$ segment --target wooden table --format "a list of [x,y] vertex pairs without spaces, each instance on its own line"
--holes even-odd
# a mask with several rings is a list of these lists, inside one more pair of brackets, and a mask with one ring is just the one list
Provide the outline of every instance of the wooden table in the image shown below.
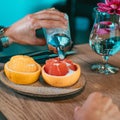
[[[51,101],[43,101],[38,98],[33,98],[21,95],[11,90],[5,86],[1,83],[0,84],[0,110],[8,119],[9,120],[73,120],[73,111],[76,105],[82,105],[84,101],[85,101],[89,94],[95,91],[99,91],[111,97],[112,97],[114,103],[116,103],[119,107],[120,109],[120,70],[117,74],[111,75],[106,75],[94,73],[90,68],[91,64],[96,63],[94,62],[102,61],[101,57],[92,51],[88,44],[84,44],[82,45],[78,45],[74,47],[78,52],[79,53],[68,57],[69,58],[80,65],[87,82],[86,86],[83,92],[74,97],[67,99],[63,100]],[[110,58],[109,62],[115,65],[120,67],[120,53],[119,53]]]

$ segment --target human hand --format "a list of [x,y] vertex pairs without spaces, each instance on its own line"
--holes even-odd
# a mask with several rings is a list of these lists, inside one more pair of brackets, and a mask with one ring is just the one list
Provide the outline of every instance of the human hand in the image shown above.
[[38,38],[37,39],[35,30],[37,29],[44,28],[53,28],[57,27],[66,28],[67,24],[67,20],[65,18],[63,13],[55,9],[49,9],[45,10],[42,11],[38,12],[37,12],[33,14],[30,14],[26,16],[22,19],[17,22],[7,29],[5,33],[6,36],[9,36],[10,40],[8,41],[11,43],[15,42],[16,43],[22,44],[37,45],[45,45],[46,43],[45,39],[43,38]]
[[83,107],[79,107],[79,106],[75,108],[74,113],[74,120],[120,120],[120,112],[117,106],[114,104],[113,103],[111,98],[104,96],[100,93],[99,92],[95,92],[88,96],[87,100],[85,102],[82,106]]

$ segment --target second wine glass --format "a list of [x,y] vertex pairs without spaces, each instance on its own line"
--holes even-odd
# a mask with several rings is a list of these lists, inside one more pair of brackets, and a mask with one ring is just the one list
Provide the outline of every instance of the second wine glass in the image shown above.
[[90,46],[97,54],[101,55],[104,61],[103,63],[99,63],[95,64],[92,65],[91,69],[98,72],[98,73],[109,74],[113,74],[119,71],[119,68],[108,63],[108,61],[109,57],[114,55],[118,52],[120,51],[120,16],[119,16],[115,14],[109,14],[105,12],[101,12],[96,9],[98,8],[94,8],[95,18],[94,24],[91,32],[89,42]]

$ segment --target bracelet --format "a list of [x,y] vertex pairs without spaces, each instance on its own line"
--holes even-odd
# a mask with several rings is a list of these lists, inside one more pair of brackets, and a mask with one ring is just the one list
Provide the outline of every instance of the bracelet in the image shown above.
[[4,32],[4,27],[2,26],[0,26],[0,37],[3,36]]
[[0,26],[0,51],[4,50],[2,49],[8,47],[9,45],[9,37],[8,36],[4,36],[4,33],[6,28],[2,26]]
[[3,46],[1,40],[0,41],[0,51],[3,51]]
[[5,48],[9,46],[9,37],[5,36],[4,36],[0,38],[0,40],[2,44],[3,47]]

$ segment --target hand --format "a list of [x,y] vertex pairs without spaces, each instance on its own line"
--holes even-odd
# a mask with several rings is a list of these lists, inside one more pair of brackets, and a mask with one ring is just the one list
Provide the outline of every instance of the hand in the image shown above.
[[120,112],[117,106],[114,104],[113,103],[111,98],[103,96],[101,93],[96,92],[94,93],[93,93],[90,95],[89,96],[85,102],[82,107],[79,107],[79,106],[75,108],[74,113],[74,120],[120,120]]
[[57,27],[66,28],[67,26],[67,21],[64,17],[64,14],[55,9],[46,9],[48,10],[39,11],[41,12],[36,12],[36,13],[25,16],[25,17],[14,24],[6,30],[5,35],[10,37],[10,41],[8,42],[12,43],[15,42],[21,44],[38,45],[45,45],[46,43],[45,39],[41,38],[37,38],[36,35],[35,29],[36,31],[36,29],[45,28],[53,28]]

